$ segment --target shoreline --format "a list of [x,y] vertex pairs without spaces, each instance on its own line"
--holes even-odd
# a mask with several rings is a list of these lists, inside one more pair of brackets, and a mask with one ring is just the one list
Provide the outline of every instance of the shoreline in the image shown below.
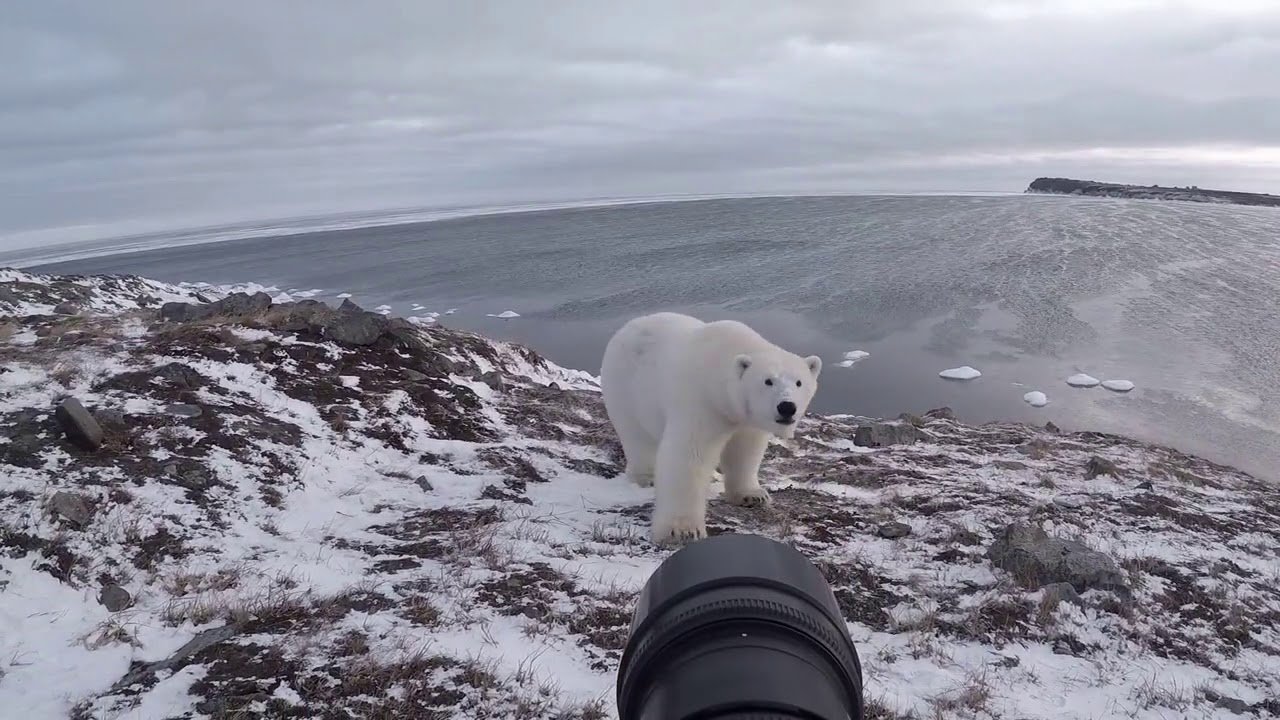
[[[669,550],[645,538],[653,496],[622,478],[620,456],[590,374],[557,367],[525,348],[446,328],[308,300],[280,303],[249,293],[218,298],[137,278],[52,278],[2,271],[0,422],[0,600],[0,657],[23,659],[0,667],[0,700],[31,708],[31,718],[224,714],[398,713],[418,717],[613,718],[612,686],[636,591]],[[862,659],[869,704],[876,717],[902,720],[934,712],[1059,717],[1068,698],[1082,719],[1102,709],[1147,717],[1169,709],[1279,713],[1269,670],[1280,657],[1280,588],[1268,571],[1280,558],[1280,490],[1247,474],[1173,450],[1111,435],[1005,423],[966,425],[939,409],[886,422],[848,416],[807,417],[796,440],[772,445],[761,475],[775,502],[762,512],[710,502],[710,532],[757,532],[789,542],[814,559],[832,584]],[[998,549],[1020,523],[1042,529],[1048,541],[1073,542],[1097,564],[1088,576],[1047,567],[1033,578],[1010,570]],[[75,397],[102,432],[96,447],[78,445],[55,409]]]

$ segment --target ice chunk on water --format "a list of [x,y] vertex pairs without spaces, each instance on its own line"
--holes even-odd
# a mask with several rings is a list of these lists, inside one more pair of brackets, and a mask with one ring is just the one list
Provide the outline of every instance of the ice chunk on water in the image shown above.
[[1078,373],[1067,378],[1066,383],[1074,387],[1089,388],[1099,385],[1100,381],[1096,378],[1084,373]]
[[1126,393],[1134,389],[1135,385],[1133,382],[1126,380],[1107,380],[1101,383],[1103,387],[1109,390],[1120,393]]
[[451,315],[457,312],[457,308],[450,308],[443,313],[446,315]]
[[836,363],[837,366],[845,368],[851,367],[865,358],[869,357],[870,353],[859,350],[853,350],[844,353],[843,357],[844,359]]
[[352,294],[348,292],[343,292],[335,296],[339,299],[344,299],[351,298]]
[[492,317],[504,319],[509,319],[516,318],[520,317],[520,314],[512,310],[506,310],[501,313],[497,314],[487,314],[488,317]]
[[947,369],[940,372],[939,376],[946,379],[957,380],[972,380],[981,376],[981,372],[974,368],[969,366],[962,366],[955,368]]
[[1034,407],[1043,407],[1048,404],[1049,401],[1047,397],[1043,392],[1037,391],[1032,391],[1024,394],[1023,398],[1025,402]]

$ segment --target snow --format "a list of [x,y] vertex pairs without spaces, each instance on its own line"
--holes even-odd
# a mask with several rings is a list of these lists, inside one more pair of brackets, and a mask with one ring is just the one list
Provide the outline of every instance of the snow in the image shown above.
[[[250,436],[229,451],[193,427],[165,428],[175,442],[153,452],[202,459],[218,481],[198,503],[185,488],[146,475],[92,466],[51,444],[35,468],[1,464],[0,522],[7,529],[59,540],[93,565],[87,577],[63,583],[39,567],[41,553],[0,552],[0,707],[19,708],[27,720],[65,718],[83,700],[91,718],[160,718],[193,716],[207,665],[194,663],[125,698],[107,692],[132,664],[158,661],[219,620],[193,620],[199,606],[254,608],[284,596],[318,600],[364,588],[395,604],[417,592],[439,611],[439,623],[429,627],[406,620],[400,607],[351,610],[337,622],[239,639],[280,650],[307,668],[349,660],[325,655],[346,632],[361,633],[370,645],[366,661],[389,662],[422,649],[492,664],[502,703],[533,696],[541,680],[554,680],[567,703],[606,698],[604,717],[617,717],[611,701],[618,652],[597,648],[572,621],[615,592],[617,617],[668,552],[643,538],[652,491],[628,482],[592,435],[609,435],[593,374],[540,363],[502,342],[483,355],[460,344],[450,352],[459,367],[451,381],[474,392],[493,438],[443,440],[399,379],[389,383],[369,351],[320,343],[332,370],[310,379],[323,391],[307,401],[286,384],[305,364],[218,361],[178,352],[87,355],[82,360],[107,374],[174,361],[187,363],[212,381],[198,399],[216,417],[288,423],[301,437],[295,446]],[[1170,457],[1165,450],[1079,434],[1059,439],[1027,426],[928,422],[929,441],[890,449],[852,446],[850,417],[814,418],[785,454],[771,450],[761,477],[775,495],[776,513],[730,508],[714,496],[708,513],[717,528],[799,540],[813,558],[851,570],[840,592],[889,592],[886,606],[851,609],[846,620],[862,660],[867,696],[889,709],[887,717],[1157,718],[1226,716],[1196,693],[1202,687],[1255,704],[1275,696],[1274,662],[1280,630],[1259,620],[1280,609],[1273,583],[1278,546],[1265,496],[1237,474],[1202,464],[1177,464],[1212,481],[1198,486],[1160,475],[1157,490],[1178,514],[1196,512],[1203,522],[1180,525],[1158,515],[1133,515],[1134,486]],[[1180,623],[1163,575],[1143,573],[1132,616],[1111,612],[1087,592],[1088,609],[1060,606],[1042,629],[1035,618],[1039,596],[1017,588],[981,554],[999,526],[1052,504],[1045,530],[1077,538],[1137,568],[1158,558],[1228,608],[1235,602],[1251,621],[1250,646],[1226,653],[1209,623]],[[0,411],[6,421],[69,390],[93,407],[107,402],[139,415],[160,410],[163,399],[97,390],[87,376],[60,388],[35,357],[7,363],[0,377]],[[61,528],[41,510],[42,500],[57,490],[84,491],[103,504],[89,528]],[[530,505],[483,498],[484,490],[519,478],[484,459],[493,451],[526,462],[543,479],[522,490]],[[133,566],[134,540],[162,529],[173,532],[192,553],[146,570]],[[811,478],[813,468],[844,468],[853,453],[877,472],[911,469],[912,482],[866,483]],[[1034,604],[1011,640],[981,636],[989,602],[1010,599]],[[874,518],[890,514],[916,530],[894,543],[840,522],[815,528],[829,512]],[[111,614],[96,602],[96,571],[127,568],[121,581],[137,600],[133,609]],[[491,524],[434,534],[423,513],[487,511],[501,512]],[[539,618],[517,613],[506,598],[482,597],[494,581],[517,583],[523,597],[548,596]],[[979,711],[939,711],[939,698],[958,698],[977,681],[990,684],[989,706]],[[1193,641],[1203,663],[1144,647],[1155,625],[1166,641]],[[238,573],[235,587],[173,590],[176,577]],[[1127,477],[1085,480],[1081,468],[1095,453],[1118,463]],[[555,425],[565,433],[558,441],[528,435],[502,410]],[[229,326],[238,339],[298,345],[291,334]],[[534,567],[572,580],[572,594],[528,580]],[[496,392],[470,378],[490,370],[527,395]],[[339,431],[323,415],[335,403],[349,406],[360,415]],[[301,706],[307,693],[302,683],[276,688],[273,698]],[[515,710],[501,705],[486,713],[458,708],[457,717],[517,718]],[[463,541],[455,555],[400,548]],[[1187,708],[1166,708],[1155,690],[1188,697]],[[1054,652],[1060,637],[1088,645],[1082,654]],[[1033,438],[1051,449],[1044,459],[1019,452]],[[1243,569],[1215,579],[1211,566],[1226,559]],[[261,501],[263,487],[279,488],[278,506]],[[957,527],[975,534],[972,544],[950,540]],[[137,642],[110,641],[108,635],[121,627]],[[421,331],[447,343],[449,331],[438,326]],[[133,497],[126,505],[108,498],[117,487]],[[411,480],[421,474],[435,487],[426,492]],[[941,550],[964,552],[960,559],[938,560]],[[388,559],[418,564],[387,570]],[[581,392],[555,395],[552,383]],[[998,460],[1020,462],[1021,469],[1000,468]],[[1201,604],[1186,616],[1217,609]]]
[[520,317],[520,314],[512,310],[506,310],[498,314],[487,314],[488,317],[492,317],[504,319],[509,319],[516,318]]
[[1126,393],[1134,389],[1135,385],[1133,382],[1126,380],[1107,380],[1100,383],[1104,388],[1119,393]]
[[1074,387],[1087,388],[1095,387],[1101,382],[1096,378],[1084,373],[1078,373],[1067,378],[1066,383]]
[[974,368],[969,366],[962,366],[955,368],[947,369],[939,372],[939,376],[946,379],[966,381],[975,379],[981,376],[981,372]]
[[336,295],[335,297],[339,299],[347,299],[353,297],[352,293],[347,292],[343,292]]
[[1038,391],[1032,391],[1024,394],[1023,398],[1026,403],[1034,407],[1043,407],[1048,404],[1049,401],[1045,393]]

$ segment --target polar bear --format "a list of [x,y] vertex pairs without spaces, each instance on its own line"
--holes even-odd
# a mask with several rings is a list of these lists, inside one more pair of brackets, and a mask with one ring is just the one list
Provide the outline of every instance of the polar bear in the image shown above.
[[769,502],[767,491],[759,485],[758,470],[771,436],[793,438],[798,420],[803,417],[816,389],[822,362],[818,356],[801,357],[774,345],[745,324],[734,321],[705,322],[680,313],[662,312],[630,319],[609,340],[602,359],[601,384],[606,412],[623,446],[627,476],[642,487],[656,485],[656,497],[650,537],[658,543],[681,543],[706,537],[706,489],[718,463],[723,474],[726,500],[739,505],[760,506]]

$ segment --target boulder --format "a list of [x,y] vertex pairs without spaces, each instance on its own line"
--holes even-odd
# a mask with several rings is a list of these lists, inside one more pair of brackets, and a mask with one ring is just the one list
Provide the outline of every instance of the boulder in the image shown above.
[[905,537],[911,534],[911,526],[905,523],[895,521],[881,524],[877,529],[877,535],[883,538],[890,539],[896,539]]
[[423,491],[430,492],[434,490],[434,488],[432,484],[426,476],[423,475],[416,478],[415,482]]
[[263,314],[272,304],[271,297],[265,293],[259,292],[252,295],[241,292],[232,294],[218,301],[203,305],[174,302],[165,303],[161,308],[160,315],[162,320],[174,322],[188,322],[217,317],[234,318],[254,317]]
[[912,424],[906,423],[892,423],[876,422],[860,426],[855,430],[854,441],[855,445],[863,447],[883,447],[895,445],[916,443],[925,437],[924,433]]
[[132,596],[128,591],[118,585],[109,585],[102,588],[98,598],[99,603],[105,607],[109,612],[118,612],[127,608],[132,604]]
[[58,491],[50,499],[48,505],[50,512],[64,519],[77,528],[83,528],[89,523],[96,511],[88,497],[80,494],[63,491]]
[[953,410],[949,407],[944,407],[933,409],[925,413],[924,418],[927,420],[943,420],[956,421],[956,416]]
[[1121,473],[1115,463],[1110,460],[1097,456],[1092,456],[1087,463],[1085,469],[1085,476],[1086,480],[1091,480],[1101,475],[1108,475],[1114,478],[1119,478]]
[[79,312],[79,307],[73,303],[69,302],[62,302],[54,306],[53,313],[59,315],[77,315]]
[[505,380],[500,372],[495,370],[484,373],[480,375],[480,381],[487,385],[496,392],[501,392],[505,390]]
[[1078,593],[1093,589],[1110,590],[1127,596],[1130,591],[1126,577],[1110,557],[1089,547],[1078,541],[1050,536],[1041,528],[1022,523],[1014,523],[1005,527],[988,549],[986,555],[994,565],[1012,574],[1017,581],[1032,590],[1054,583],[1069,583]]
[[1042,596],[1045,602],[1055,604],[1059,604],[1065,602],[1074,604],[1083,607],[1084,603],[1074,586],[1066,582],[1059,582],[1046,585],[1042,588]]
[[88,410],[76,398],[68,398],[61,403],[55,411],[55,417],[59,425],[63,430],[69,442],[85,451],[93,451],[98,449],[102,444],[104,436],[102,427]]
[[165,413],[174,416],[189,418],[195,418],[200,417],[203,413],[202,409],[199,405],[185,404],[170,404],[165,407]]

